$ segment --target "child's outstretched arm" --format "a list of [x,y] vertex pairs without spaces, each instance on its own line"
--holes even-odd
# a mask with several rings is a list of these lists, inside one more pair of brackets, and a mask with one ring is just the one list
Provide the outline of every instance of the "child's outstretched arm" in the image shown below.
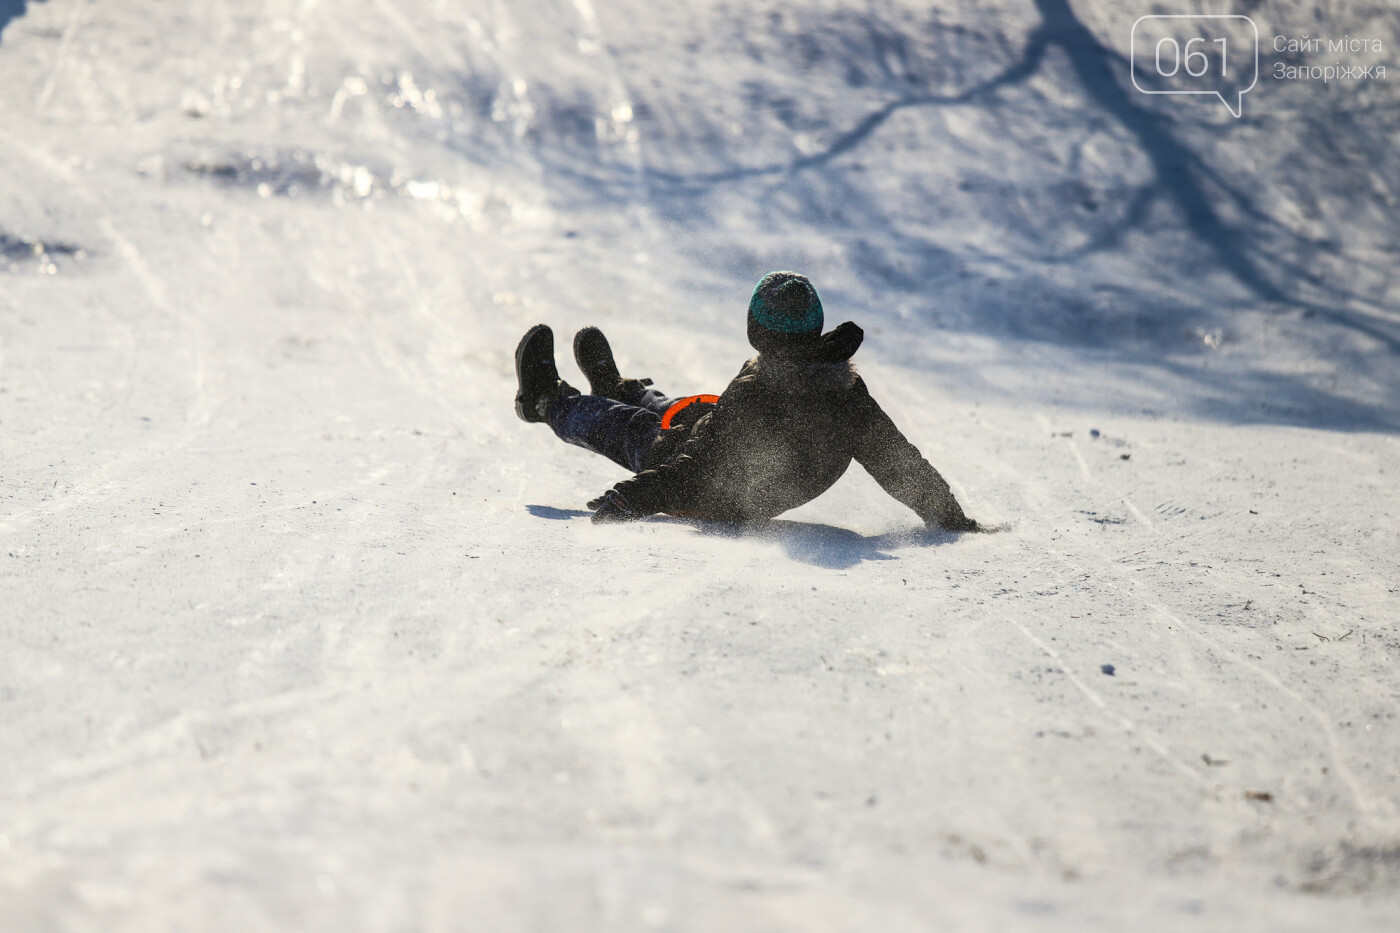
[[855,458],[890,495],[916,512],[927,525],[951,531],[976,531],[979,527],[977,523],[966,516],[942,476],[903,435],[888,416],[869,394],[863,380],[858,380],[852,391],[852,413],[856,421]]

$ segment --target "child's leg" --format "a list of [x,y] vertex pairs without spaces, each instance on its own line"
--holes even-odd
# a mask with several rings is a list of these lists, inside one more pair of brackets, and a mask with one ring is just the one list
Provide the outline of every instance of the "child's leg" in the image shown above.
[[[547,422],[561,440],[600,454],[634,473],[643,471],[645,456],[659,433],[661,416],[649,407],[634,406],[600,396],[574,395],[559,398],[550,403]],[[647,395],[669,402],[658,392],[647,390]]]
[[608,340],[596,326],[582,328],[576,335],[573,344],[575,359],[588,380],[592,396],[612,399],[627,405],[642,408],[662,416],[673,401],[651,387],[651,379],[621,378]]
[[640,390],[632,393],[620,392],[618,394],[632,394],[636,400],[626,399],[620,400],[645,409],[655,414],[660,418],[673,403],[674,399],[669,398],[659,391],[649,386],[643,387],[639,385]]
[[603,391],[594,390],[593,395],[608,398],[626,405],[642,408],[655,413],[658,417],[662,416],[674,401],[659,391],[651,387],[651,379],[626,378],[620,380],[610,388]]

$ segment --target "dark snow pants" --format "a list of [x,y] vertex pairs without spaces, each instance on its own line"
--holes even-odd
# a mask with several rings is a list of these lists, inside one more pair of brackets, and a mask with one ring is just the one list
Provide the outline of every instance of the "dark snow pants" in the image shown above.
[[634,473],[638,473],[654,465],[647,460],[661,429],[662,418],[675,401],[648,387],[633,405],[600,396],[575,395],[558,398],[549,405],[548,423],[561,440],[602,455]]

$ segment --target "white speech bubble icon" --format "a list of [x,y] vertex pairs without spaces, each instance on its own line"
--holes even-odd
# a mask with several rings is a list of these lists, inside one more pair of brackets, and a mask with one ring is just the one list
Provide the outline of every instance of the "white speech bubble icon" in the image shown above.
[[[1259,32],[1251,17],[1238,14],[1154,14],[1141,16],[1134,22],[1130,37],[1130,65],[1132,81],[1137,91],[1146,94],[1185,95],[1216,95],[1235,119],[1242,116],[1243,96],[1257,85]],[[1152,47],[1152,52],[1143,54],[1151,58],[1152,68],[1143,70],[1148,73],[1155,71],[1158,79],[1169,79],[1189,86],[1161,89],[1144,87],[1139,78],[1138,40],[1140,24],[1162,20],[1241,21],[1247,23],[1253,36],[1252,51],[1246,62],[1251,71],[1248,85],[1239,90],[1229,87],[1222,90],[1222,83],[1230,81],[1230,35],[1211,35],[1212,30],[1202,29],[1203,34],[1187,39],[1184,45],[1172,34],[1162,35]],[[1170,72],[1164,69],[1164,48],[1169,54]],[[1220,49],[1207,51],[1210,45],[1219,45]],[[1192,49],[1192,44],[1200,42],[1202,48]],[[1230,97],[1235,98],[1233,107]]]

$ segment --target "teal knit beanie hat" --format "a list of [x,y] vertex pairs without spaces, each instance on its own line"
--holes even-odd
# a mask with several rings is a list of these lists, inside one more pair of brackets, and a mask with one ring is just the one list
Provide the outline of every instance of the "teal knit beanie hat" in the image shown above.
[[793,272],[775,271],[764,276],[753,290],[749,305],[750,331],[754,324],[776,333],[795,336],[820,334],[824,321],[822,305],[819,296],[807,277]]

